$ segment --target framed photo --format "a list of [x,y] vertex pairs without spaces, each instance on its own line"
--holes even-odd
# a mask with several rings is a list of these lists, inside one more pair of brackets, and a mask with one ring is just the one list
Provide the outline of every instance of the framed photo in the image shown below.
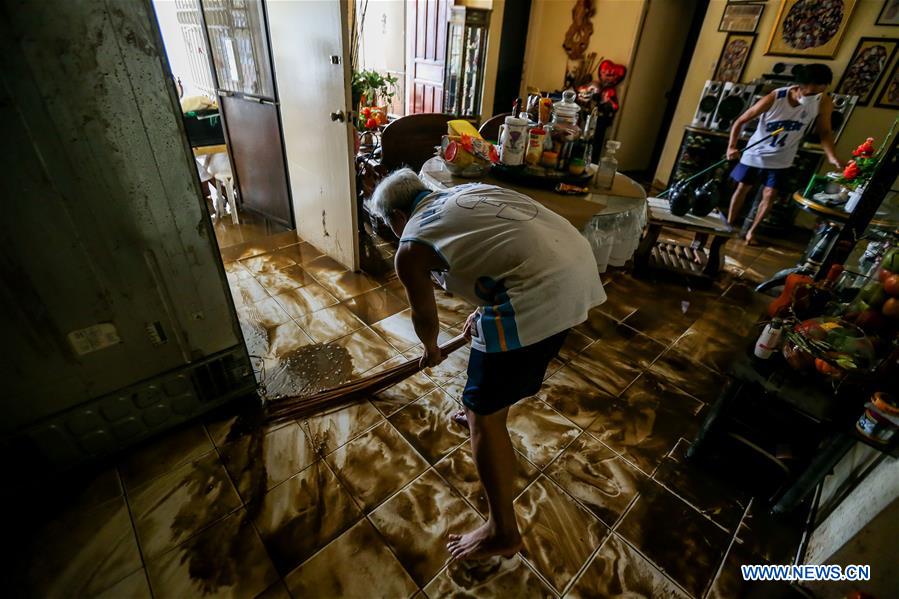
[[833,58],[836,54],[857,0],[781,0],[777,17],[769,39],[766,54],[784,56]]
[[899,0],[884,0],[884,2],[875,24],[885,26],[899,26]]
[[880,93],[875,104],[876,107],[887,108],[895,110],[899,110],[899,61],[896,62],[890,72]]
[[735,3],[729,2],[725,7],[723,14],[718,27],[718,31],[725,32],[753,33],[757,30],[760,19],[765,6],[764,4],[740,3]]
[[880,38],[862,37],[859,42],[834,92],[838,94],[855,95],[859,96],[858,105],[863,106],[869,103],[879,83],[882,76],[890,64],[899,44],[899,38]]
[[739,82],[756,38],[756,34],[729,33],[727,37],[716,67],[713,80]]

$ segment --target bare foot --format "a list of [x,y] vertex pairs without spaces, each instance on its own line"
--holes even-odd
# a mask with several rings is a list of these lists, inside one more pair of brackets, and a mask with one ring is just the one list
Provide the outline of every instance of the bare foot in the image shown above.
[[521,535],[516,531],[514,535],[506,535],[496,532],[488,522],[480,527],[463,535],[449,535],[450,540],[447,544],[447,548],[454,560],[473,559],[483,559],[497,555],[505,557],[511,557],[523,547]]
[[464,409],[460,409],[452,414],[450,418],[454,422],[468,429],[468,424],[466,412]]

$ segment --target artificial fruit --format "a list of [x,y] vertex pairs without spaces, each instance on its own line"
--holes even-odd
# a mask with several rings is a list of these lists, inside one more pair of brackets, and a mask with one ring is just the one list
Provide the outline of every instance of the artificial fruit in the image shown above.
[[882,268],[892,273],[899,273],[899,248],[892,248],[885,254],[881,264]]
[[892,274],[883,281],[883,288],[886,294],[894,297],[899,296],[899,274]]
[[881,311],[885,317],[886,316],[892,319],[899,319],[899,298],[891,297],[882,305]]

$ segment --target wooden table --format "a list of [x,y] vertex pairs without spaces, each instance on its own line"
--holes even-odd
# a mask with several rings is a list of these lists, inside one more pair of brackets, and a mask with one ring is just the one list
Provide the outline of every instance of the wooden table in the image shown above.
[[[649,198],[649,226],[634,256],[635,274],[644,274],[651,269],[665,270],[703,279],[714,279],[720,271],[724,262],[723,248],[727,240],[736,236],[735,230],[729,226],[723,216],[716,212],[704,217],[698,217],[691,215],[676,216],[671,213],[667,199]],[[690,245],[673,242],[659,242],[658,237],[664,227],[697,233],[697,239]],[[704,242],[708,237],[711,241],[707,250]]]
[[[841,208],[824,204],[813,199],[805,197],[802,192],[798,191],[792,195],[792,200],[803,209],[815,215],[837,223],[844,224],[848,221],[850,214]],[[886,228],[894,228],[899,227],[899,207],[894,203],[889,204],[885,201],[870,222],[871,226]]]

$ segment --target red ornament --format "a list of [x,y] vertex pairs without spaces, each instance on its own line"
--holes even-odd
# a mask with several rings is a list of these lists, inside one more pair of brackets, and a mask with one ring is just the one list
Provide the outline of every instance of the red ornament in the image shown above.
[[366,107],[362,109],[362,114],[365,118],[369,118],[371,114],[371,109],[370,107]]
[[378,123],[376,119],[372,118],[368,118],[368,119],[365,124],[366,128],[369,129],[374,129],[378,127]]
[[610,87],[602,90],[600,95],[602,103],[610,104],[613,110],[613,111],[617,112],[619,109],[619,103],[617,93],[614,87]]
[[607,59],[601,62],[598,69],[599,80],[603,87],[615,86],[622,81],[626,74],[627,70],[626,66],[616,63]]

